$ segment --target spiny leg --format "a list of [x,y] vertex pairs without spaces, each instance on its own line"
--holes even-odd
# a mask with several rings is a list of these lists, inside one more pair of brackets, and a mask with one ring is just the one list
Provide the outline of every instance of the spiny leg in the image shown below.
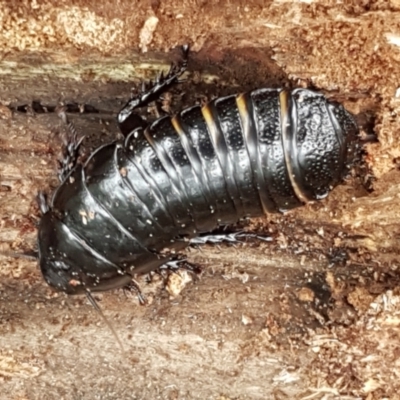
[[144,306],[147,302],[146,298],[143,294],[139,285],[136,281],[132,279],[132,280],[128,285],[123,288],[124,292],[128,291],[130,292],[134,292],[136,295],[140,304]]
[[63,182],[71,171],[75,168],[79,155],[79,149],[84,138],[84,136],[78,138],[78,134],[76,129],[73,123],[69,122],[64,109],[58,112],[59,116],[67,127],[67,133],[64,135],[62,135],[62,159],[58,161],[59,165],[58,172],[58,177],[61,183]]
[[180,258],[182,259],[178,259],[172,260],[159,267],[160,270],[165,270],[170,271],[175,273],[181,269],[185,270],[192,273],[196,275],[200,274],[202,271],[201,267],[197,264],[193,263],[191,263],[185,258]]
[[[65,125],[67,125],[67,133],[62,135],[62,156],[61,160],[58,160],[58,178],[61,183],[65,180],[69,173],[75,168],[79,155],[79,149],[84,137],[78,138],[78,134],[76,129],[72,122],[69,122],[64,108],[61,108],[57,113]],[[50,209],[46,194],[40,190],[36,196],[36,200],[42,215],[46,214]]]
[[120,111],[117,118],[120,129],[123,135],[127,135],[136,128],[145,127],[147,124],[140,116],[134,113],[135,109],[146,106],[150,103],[159,99],[161,95],[167,91],[174,85],[182,82],[179,78],[187,69],[189,49],[189,45],[182,46],[183,58],[180,64],[176,65],[172,64],[168,73],[164,76],[163,71],[159,74],[154,82],[151,81],[147,83],[142,82],[142,86],[139,94],[128,101],[126,105]]
[[[192,263],[188,262],[184,254],[179,254],[169,255],[163,254],[161,257],[166,260],[164,264],[157,268],[154,272],[161,275],[165,280],[165,275],[162,273],[165,271],[176,273],[180,270],[183,269],[196,275],[200,274],[202,270],[199,265]],[[128,291],[136,294],[140,304],[143,305],[147,303],[146,297],[145,297],[139,285],[133,278],[130,283],[123,288],[124,292]],[[150,279],[151,281],[151,277],[149,274]]]
[[228,243],[232,244],[243,243],[248,240],[273,241],[272,237],[268,236],[261,236],[253,233],[241,232],[232,232],[234,233],[218,234],[212,234],[195,237],[189,240],[189,246],[197,246],[207,244],[213,244]]

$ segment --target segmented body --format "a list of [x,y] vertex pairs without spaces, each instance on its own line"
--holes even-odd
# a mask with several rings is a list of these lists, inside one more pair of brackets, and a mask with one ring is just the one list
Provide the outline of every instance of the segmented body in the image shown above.
[[128,134],[124,142],[118,142],[103,146],[94,152],[83,166],[78,165],[66,178],[54,195],[49,211],[42,216],[39,231],[39,241],[41,269],[47,282],[58,289],[70,293],[81,293],[87,290],[105,290],[128,285],[133,274],[151,271],[174,258],[170,250],[179,250],[187,246],[187,239],[209,232],[220,226],[236,223],[239,219],[293,209],[308,201],[322,198],[339,183],[351,165],[357,150],[357,127],[351,115],[340,105],[330,103],[323,95],[307,90],[259,89],[248,93],[216,99],[203,107],[196,106],[183,110],[173,117],[167,116],[157,120],[145,128],[139,126]]

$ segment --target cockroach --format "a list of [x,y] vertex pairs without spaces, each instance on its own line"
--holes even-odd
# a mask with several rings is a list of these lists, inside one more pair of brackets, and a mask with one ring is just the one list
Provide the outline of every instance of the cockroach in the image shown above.
[[162,94],[178,83],[187,66],[189,47],[183,45],[183,61],[178,65],[173,65],[165,76],[161,74],[154,82],[144,86],[139,94],[127,102],[118,115],[118,124],[125,139],[98,147],[83,164],[76,162],[81,141],[75,133],[67,145],[60,172],[61,183],[48,205],[43,195],[38,196],[42,213],[38,233],[39,261],[43,277],[50,286],[68,294],[80,294],[132,287],[133,275],[153,271],[163,266],[179,267],[183,262],[180,252],[200,235],[234,223],[241,219],[261,216],[267,213],[283,212],[300,206],[309,201],[321,199],[340,183],[354,163],[359,152],[358,128],[354,118],[342,105],[331,101],[317,92],[305,89],[278,89],[260,88],[249,92],[215,99],[203,106],[196,105],[148,123],[137,114],[136,110],[158,100]]

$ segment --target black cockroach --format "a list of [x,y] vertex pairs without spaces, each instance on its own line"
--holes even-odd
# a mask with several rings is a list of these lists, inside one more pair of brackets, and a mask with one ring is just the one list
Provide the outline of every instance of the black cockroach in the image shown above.
[[131,286],[133,274],[150,272],[164,265],[178,266],[182,258],[172,255],[187,246],[191,239],[222,226],[232,224],[245,217],[257,217],[266,213],[281,212],[298,207],[308,201],[322,198],[341,181],[358,156],[358,129],[354,119],[340,104],[333,103],[320,94],[306,89],[257,89],[247,93],[218,98],[202,107],[197,105],[170,116],[164,116],[148,124],[134,111],[158,99],[161,94],[178,82],[187,65],[189,47],[183,46],[183,63],[172,68],[125,105],[118,115],[118,123],[126,140],[98,147],[83,165],[76,162],[80,142],[76,136],[68,143],[60,174],[61,183],[48,206],[42,195],[40,202],[42,213],[38,235],[40,266],[44,278],[49,285],[68,294],[87,293]]

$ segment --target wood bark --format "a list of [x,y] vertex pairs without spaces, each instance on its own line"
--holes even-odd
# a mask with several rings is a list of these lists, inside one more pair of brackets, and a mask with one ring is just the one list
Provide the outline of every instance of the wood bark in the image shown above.
[[[126,351],[122,354],[106,326],[84,298],[55,294],[42,279],[35,261],[0,256],[0,377],[3,389],[0,398],[15,399],[157,399],[366,399],[396,398],[399,388],[397,363],[399,312],[398,280],[400,223],[399,124],[399,5],[397,1],[346,2],[335,4],[327,0],[307,2],[288,1],[215,3],[170,1],[138,4],[133,12],[131,2],[121,0],[115,8],[103,2],[25,2],[18,9],[6,1],[1,1],[0,118],[0,251],[20,253],[35,250],[36,224],[40,215],[34,198],[39,190],[52,191],[57,184],[56,168],[60,145],[59,133],[64,129],[54,107],[76,103],[90,112],[68,114],[80,133],[86,135],[85,152],[118,137],[115,115],[141,79],[153,78],[157,72],[179,58],[179,48],[167,53],[167,49],[189,41],[194,48],[186,83],[172,93],[172,110],[221,95],[243,91],[262,86],[311,86],[341,102],[356,115],[364,133],[375,133],[379,141],[365,146],[364,169],[359,169],[326,199],[283,215],[267,216],[244,225],[245,229],[272,236],[272,242],[248,242],[236,248],[205,246],[203,251],[188,252],[189,259],[204,266],[200,280],[189,282],[175,298],[168,292],[174,284],[180,285],[186,276],[170,277],[167,287],[157,275],[149,285],[140,279],[150,304],[141,308],[134,297],[118,291],[95,296],[123,342]],[[373,184],[365,185],[371,174]]]

